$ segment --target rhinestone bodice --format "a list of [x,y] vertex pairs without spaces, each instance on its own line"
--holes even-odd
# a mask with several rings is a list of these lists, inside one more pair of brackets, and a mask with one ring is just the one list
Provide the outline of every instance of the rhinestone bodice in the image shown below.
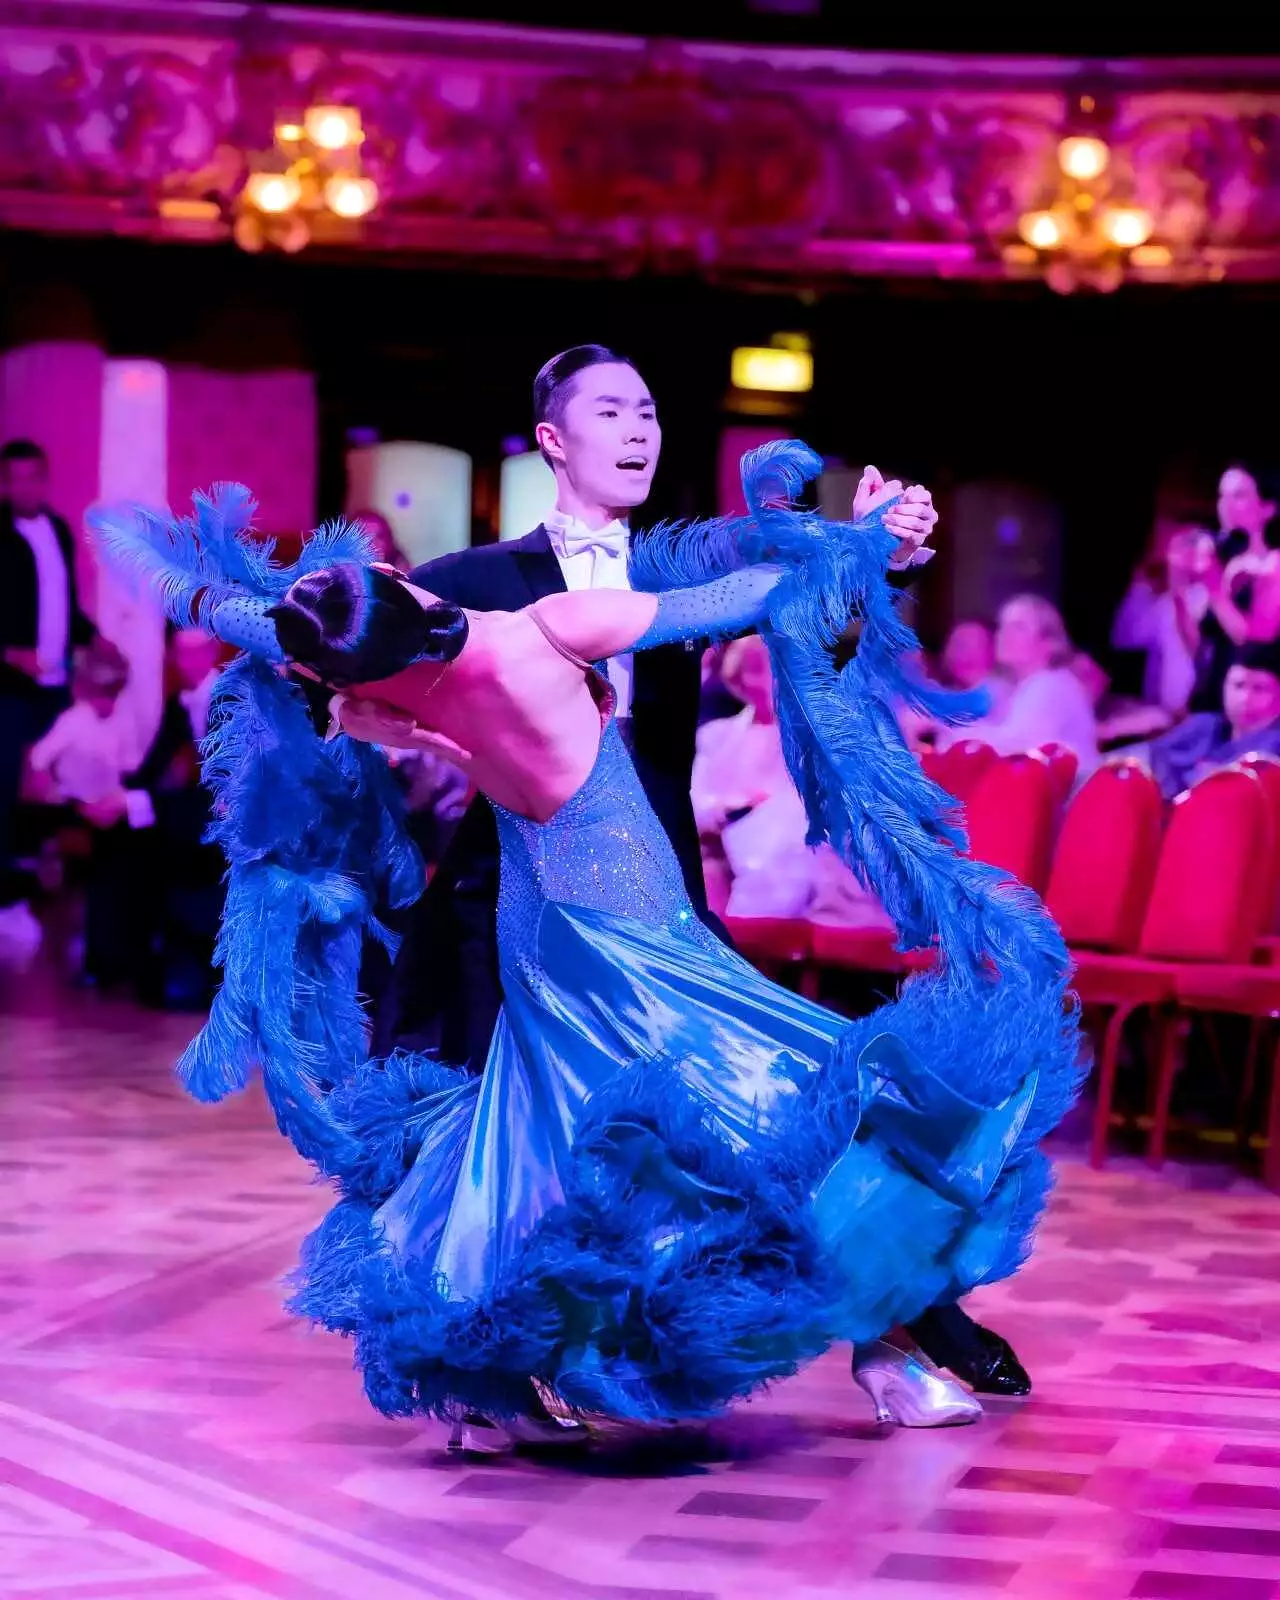
[[495,805],[501,849],[501,881],[498,909],[499,952],[504,965],[515,961],[529,978],[528,959],[534,956],[541,908],[550,901],[618,914],[687,934],[700,942],[714,939],[693,912],[675,853],[644,792],[616,722],[609,720],[603,728],[599,752],[588,778],[550,820],[540,824]]

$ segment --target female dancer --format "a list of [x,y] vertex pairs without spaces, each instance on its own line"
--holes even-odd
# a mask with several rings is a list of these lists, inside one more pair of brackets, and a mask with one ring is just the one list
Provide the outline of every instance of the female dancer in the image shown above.
[[[155,575],[168,604],[251,651],[232,670],[208,761],[231,865],[219,1001],[180,1069],[195,1095],[213,1099],[241,1085],[257,1061],[283,1131],[341,1187],[342,1198],[305,1247],[294,1309],[354,1338],[370,1400],[387,1414],[469,1415],[472,1444],[481,1420],[532,1426],[531,1377],[577,1412],[648,1421],[706,1416],[844,1338],[880,1415],[912,1421],[909,1358],[872,1343],[893,1326],[1017,1269],[1046,1196],[1047,1168],[1036,1147],[1074,1097],[1080,1058],[1064,946],[1035,897],[957,852],[961,834],[896,733],[895,702],[964,711],[897,667],[914,645],[882,578],[894,544],[881,509],[858,525],[827,524],[784,503],[820,463],[794,443],[758,452],[743,465],[751,518],[653,536],[632,555],[637,589],[556,595],[521,613],[472,616],[349,558],[361,551],[342,530],[316,536],[295,572],[280,573],[242,537],[250,509],[243,491],[223,491],[179,528],[142,517],[96,519],[110,551]],[[813,825],[876,890],[909,946],[937,943],[939,962],[871,1016],[853,1024],[770,983],[702,929],[616,731],[608,683],[590,663],[619,652],[758,626],[772,650],[789,761]],[[403,710],[468,765],[497,810],[503,855],[499,929],[505,1009],[481,1079],[415,1055],[367,1062],[354,974],[373,896],[417,892],[376,756],[344,739],[316,741],[296,691],[271,662]],[[858,655],[837,675],[829,653],[853,614],[861,621]]]

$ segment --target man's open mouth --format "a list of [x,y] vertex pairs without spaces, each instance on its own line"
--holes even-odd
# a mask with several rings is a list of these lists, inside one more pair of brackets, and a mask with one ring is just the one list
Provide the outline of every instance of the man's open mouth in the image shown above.
[[640,472],[647,470],[648,464],[648,458],[636,455],[622,458],[616,464],[617,468],[621,470]]

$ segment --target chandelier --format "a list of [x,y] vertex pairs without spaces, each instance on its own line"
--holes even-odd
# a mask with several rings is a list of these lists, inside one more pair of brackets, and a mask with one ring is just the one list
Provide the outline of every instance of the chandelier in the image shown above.
[[236,203],[233,237],[242,250],[258,252],[269,246],[294,254],[306,246],[317,232],[330,236],[357,224],[374,209],[379,199],[377,185],[361,170],[360,149],[364,137],[359,110],[336,104],[317,104],[301,115],[281,115],[274,127],[274,148],[268,153],[250,158],[250,169]]
[[1040,207],[1023,212],[1017,221],[1018,242],[1009,241],[1001,252],[1006,265],[1016,273],[1040,272],[1054,291],[1065,294],[1084,288],[1109,293],[1120,287],[1129,268],[1168,268],[1173,256],[1167,245],[1152,240],[1156,225],[1150,212],[1132,201],[1132,184],[1118,172],[1113,149],[1096,130],[1097,102],[1086,94],[1078,103],[1076,128],[1058,142],[1055,183]]

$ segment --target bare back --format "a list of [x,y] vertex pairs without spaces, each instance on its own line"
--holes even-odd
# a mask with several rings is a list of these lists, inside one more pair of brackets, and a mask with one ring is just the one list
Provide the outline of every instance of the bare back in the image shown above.
[[468,613],[470,632],[465,650],[447,670],[425,662],[381,683],[362,686],[361,693],[411,714],[421,727],[441,734],[471,754],[465,770],[480,791],[503,808],[537,822],[547,822],[588,778],[598,754],[602,724],[598,675],[544,633],[532,611],[513,613]]

